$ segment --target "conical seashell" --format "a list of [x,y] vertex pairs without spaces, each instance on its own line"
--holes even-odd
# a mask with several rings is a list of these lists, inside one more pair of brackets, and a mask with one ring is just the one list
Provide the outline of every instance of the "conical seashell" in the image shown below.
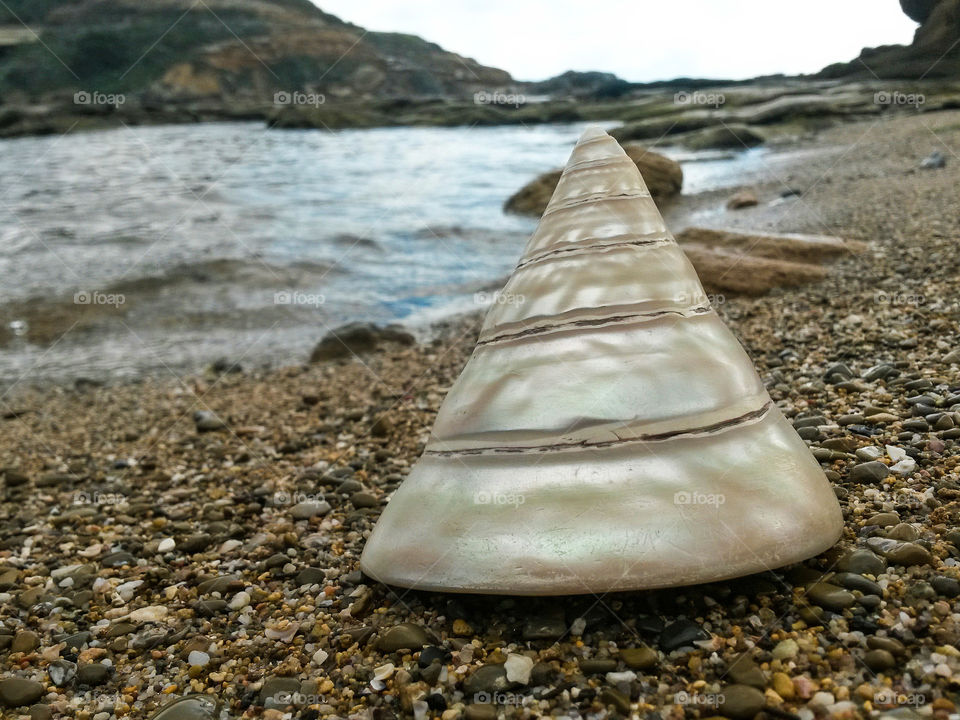
[[476,349],[441,407],[426,451],[385,509],[363,551],[361,568],[377,581],[416,589],[536,595],[640,589],[702,583],[771,569],[812,556],[831,546],[841,533],[842,517],[833,491],[810,451],[770,399],[747,354],[709,305],[694,269],[666,229],[636,167],[608,134],[591,128],[578,142],[550,203],[502,293],[487,314]]

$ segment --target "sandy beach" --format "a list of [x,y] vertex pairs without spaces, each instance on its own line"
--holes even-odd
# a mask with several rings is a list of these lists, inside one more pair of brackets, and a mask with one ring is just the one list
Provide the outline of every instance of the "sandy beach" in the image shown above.
[[[761,203],[723,216],[726,225],[761,231],[827,234],[864,242],[866,250],[837,259],[825,281],[755,297],[717,296],[714,306],[745,346],[775,400],[821,462],[844,510],[844,536],[831,550],[802,564],[724,583],[673,590],[557,598],[476,597],[391,589],[361,575],[357,566],[365,536],[423,448],[436,411],[473,348],[481,318],[469,315],[446,324],[431,342],[338,362],[155,379],[112,386],[13,387],[0,402],[0,477],[0,705],[32,708],[30,718],[143,718],[172,698],[191,692],[215,696],[233,717],[358,718],[634,717],[823,718],[955,718],[960,687],[960,444],[960,300],[957,295],[960,161],[960,111],[888,116],[834,127],[798,144],[803,160],[751,187]],[[726,201],[729,190],[678,201],[665,212],[668,223]],[[920,160],[936,148],[948,158],[944,169],[920,169]]]

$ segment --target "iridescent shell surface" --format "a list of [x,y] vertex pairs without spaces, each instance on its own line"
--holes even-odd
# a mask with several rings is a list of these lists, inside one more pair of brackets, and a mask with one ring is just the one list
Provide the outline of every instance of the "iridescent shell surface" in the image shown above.
[[591,593],[696,584],[763,571],[808,558],[830,547],[839,537],[843,521],[835,495],[811,452],[772,402],[745,351],[710,306],[695,271],[666,228],[636,166],[606,132],[590,128],[575,147],[551,201],[509,281],[487,315],[475,351],[441,407],[426,451],[389,503],[366,544],[360,566],[370,577],[388,584],[427,590],[528,595]]

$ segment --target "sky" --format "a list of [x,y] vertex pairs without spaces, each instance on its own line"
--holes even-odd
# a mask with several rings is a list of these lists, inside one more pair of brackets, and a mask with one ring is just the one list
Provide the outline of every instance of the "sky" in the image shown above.
[[482,63],[506,70],[519,80],[541,80],[571,69],[607,71],[634,82],[690,77],[741,79],[772,73],[798,74],[814,72],[833,62],[854,59],[863,47],[909,42],[917,25],[903,14],[896,0],[809,0],[803,3],[763,0],[442,0],[313,0],[324,10],[370,30],[412,33]]

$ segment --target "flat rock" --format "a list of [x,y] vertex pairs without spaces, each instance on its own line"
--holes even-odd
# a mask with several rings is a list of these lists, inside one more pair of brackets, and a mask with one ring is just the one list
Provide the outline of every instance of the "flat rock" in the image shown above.
[[859,464],[853,467],[850,473],[850,480],[855,482],[876,483],[881,481],[889,475],[889,470],[888,466],[877,460]]
[[7,707],[13,708],[30,705],[40,699],[44,693],[43,685],[38,682],[24,678],[14,677],[0,681],[0,701]]
[[883,573],[886,568],[886,562],[874,553],[867,549],[860,548],[852,550],[843,556],[838,563],[838,569],[851,573],[877,575]]
[[378,645],[383,652],[394,652],[405,649],[412,650],[417,650],[429,643],[429,637],[423,628],[413,623],[403,623],[388,629],[380,639]]
[[724,716],[738,720],[748,720],[756,715],[763,707],[765,703],[765,695],[761,690],[754,687],[740,684],[725,686],[721,693],[723,698],[719,705],[719,710]]

